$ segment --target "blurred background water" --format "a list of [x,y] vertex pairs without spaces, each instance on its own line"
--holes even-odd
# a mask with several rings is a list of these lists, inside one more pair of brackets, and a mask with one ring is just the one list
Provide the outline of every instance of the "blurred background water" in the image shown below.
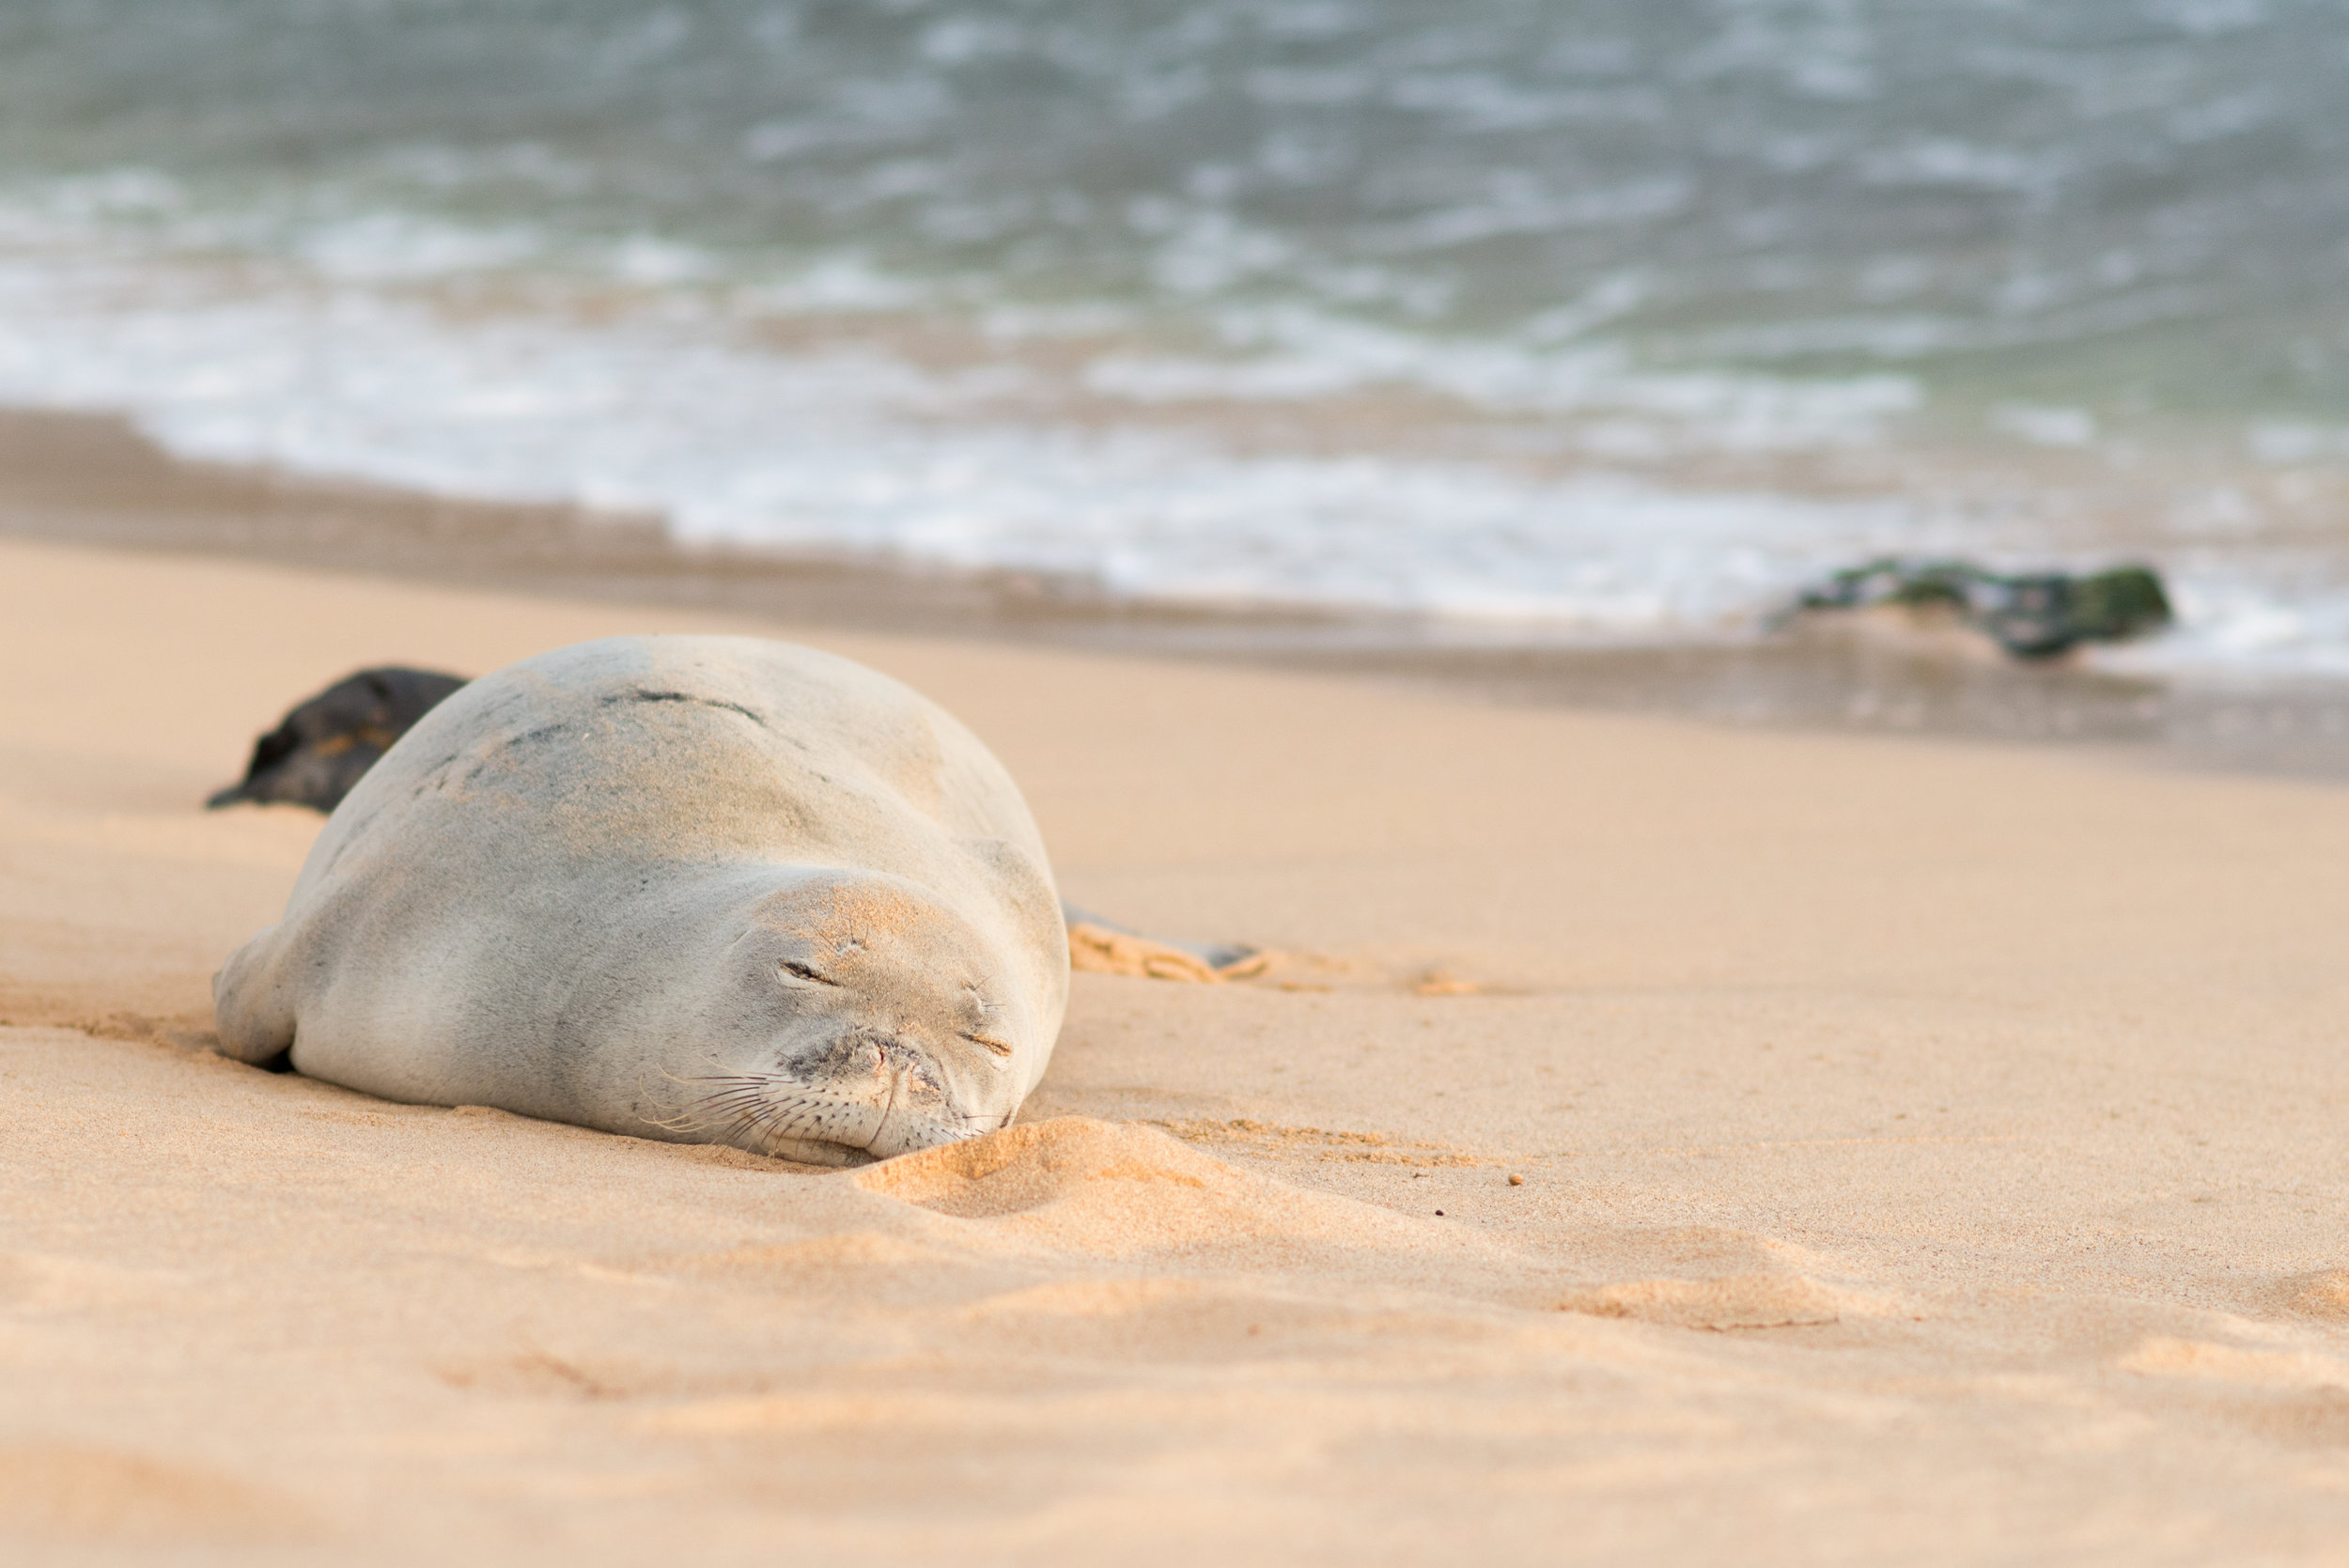
[[2349,673],[2349,9],[2337,0],[13,0],[0,10],[0,401],[124,411],[178,452],[482,495],[658,512],[678,537],[1071,573],[1127,596],[1421,611],[1467,636],[1675,644],[1747,639],[1798,583],[1867,553],[1953,551],[2017,567],[2151,560],[2171,576],[2185,624],[2170,636],[2104,656],[2118,668],[2250,676]]

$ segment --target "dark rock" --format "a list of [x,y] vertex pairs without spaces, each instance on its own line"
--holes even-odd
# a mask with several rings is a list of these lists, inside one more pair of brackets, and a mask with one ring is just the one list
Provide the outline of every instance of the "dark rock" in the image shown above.
[[1884,559],[1839,571],[1825,583],[1803,594],[1795,608],[1806,612],[1896,605],[1914,608],[1947,607],[2018,659],[2036,660],[2057,657],[2086,642],[2119,641],[2151,632],[2170,624],[2173,616],[2162,582],[2151,568],[2133,565],[2092,574],[1998,574],[1963,562]]
[[357,672],[294,707],[276,729],[258,738],[243,780],[210,796],[207,806],[217,808],[241,802],[293,802],[329,813],[376,761],[425,713],[466,683],[465,677],[397,666]]

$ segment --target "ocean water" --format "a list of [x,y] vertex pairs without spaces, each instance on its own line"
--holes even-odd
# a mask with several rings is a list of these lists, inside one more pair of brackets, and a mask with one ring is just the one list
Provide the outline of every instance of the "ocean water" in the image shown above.
[[1960,552],[2015,567],[2150,560],[2172,579],[2184,624],[2108,663],[2216,677],[2349,674],[2349,8],[2336,0],[15,0],[0,9],[0,401],[122,411],[176,451],[495,497],[567,500],[662,515],[680,538],[1065,571],[1137,597],[1413,611],[1482,636],[1667,643],[1750,638],[1804,581],[1878,551]]

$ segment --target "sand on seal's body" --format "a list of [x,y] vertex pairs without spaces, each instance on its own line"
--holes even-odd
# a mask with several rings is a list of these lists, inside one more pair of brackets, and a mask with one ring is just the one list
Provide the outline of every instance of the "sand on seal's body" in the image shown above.
[[969,731],[904,686],[834,655],[758,638],[611,638],[538,655],[473,681],[428,713],[363,777],[324,825],[281,919],[230,956],[214,985],[221,1048],[250,1063],[285,1056],[303,1074],[412,1104],[478,1105],[644,1137],[724,1143],[820,1164],[860,1163],[1003,1127],[1044,1071],[1066,1008],[1069,952],[1044,846],[1012,780]]

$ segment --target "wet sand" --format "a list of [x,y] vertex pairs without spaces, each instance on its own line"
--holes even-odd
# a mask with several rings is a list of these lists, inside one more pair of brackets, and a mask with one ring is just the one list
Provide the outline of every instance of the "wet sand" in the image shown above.
[[[991,641],[807,629],[735,613],[487,592],[306,567],[17,541],[0,543],[0,1070],[15,1104],[0,1173],[0,1531],[11,1561],[742,1560],[952,1561],[2338,1561],[2349,1514],[2349,1066],[2340,934],[2349,924],[2349,791],[2285,781],[2167,773],[2068,752],[1734,730],[1664,719],[1508,708],[1351,681]],[[198,810],[288,701],[355,666],[396,659],[468,670],[613,630],[722,629],[801,635],[909,679],[972,724],[1024,785],[1070,898],[1155,932],[1252,941],[1288,955],[1259,980],[1208,987],[1081,974],[1054,1067],[1016,1129],[978,1143],[836,1175],[463,1110],[400,1107],[207,1054],[206,975],[278,907],[319,821],[295,808]]]
[[1998,657],[1984,641],[1903,630],[1896,619],[1821,620],[1765,641],[1670,648],[1545,644],[1525,627],[1443,624],[1407,616],[1121,600],[1082,581],[1021,571],[958,571],[879,558],[679,548],[651,518],[443,498],[175,459],[109,416],[0,409],[0,536],[259,561],[532,595],[723,613],[838,631],[929,634],[1368,678],[1479,702],[1595,711],[1677,714],[1746,728],[1958,737],[2041,747],[2115,751],[2146,764],[2349,780],[2349,683],[2178,684],[2065,664],[2024,665]]

